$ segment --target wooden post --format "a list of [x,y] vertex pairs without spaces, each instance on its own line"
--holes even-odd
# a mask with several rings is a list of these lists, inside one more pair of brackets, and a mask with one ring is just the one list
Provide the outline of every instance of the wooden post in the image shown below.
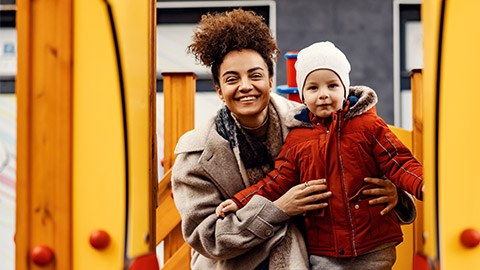
[[156,34],[157,16],[156,1],[150,0],[149,14],[150,18],[149,23],[150,23],[149,30],[149,63],[149,94],[150,98],[149,127],[149,142],[152,144],[149,152],[149,160],[151,161],[149,165],[149,173],[150,171],[149,179],[151,180],[150,185],[149,211],[150,215],[149,219],[150,225],[149,229],[150,233],[150,251],[156,251],[156,212],[158,192],[158,155],[157,145],[156,104],[157,85],[156,60],[157,55],[156,48]]
[[[412,150],[414,155],[419,162],[423,164],[423,123],[422,90],[422,69],[413,69],[411,75],[412,102],[413,130],[412,129],[413,137],[413,145]],[[415,234],[414,243],[415,252],[423,252],[424,246],[423,235],[424,227],[423,202],[416,200],[417,206],[417,216],[416,220],[414,224],[414,236]]]
[[[167,172],[173,165],[175,159],[174,150],[181,135],[194,128],[194,108],[195,86],[196,76],[191,72],[162,72],[164,79],[165,118],[164,141],[164,170]],[[164,240],[164,261],[167,262],[184,243],[183,237],[181,231],[179,222]],[[159,196],[163,198],[170,197],[171,188],[169,187],[162,192]],[[158,220],[164,217],[157,217]],[[168,200],[173,200],[170,198],[165,198]]]
[[164,72],[162,73],[164,80],[164,93],[165,107],[164,116],[165,120],[164,135],[164,172],[168,171],[173,165],[175,158],[174,152],[178,139],[185,133],[194,128],[194,111],[195,83],[196,77],[193,72]]
[[[17,135],[17,198],[16,221],[16,269],[72,269],[72,231],[71,194],[72,172],[72,28],[72,0],[33,1],[19,0],[17,4],[18,58],[18,71],[16,85],[16,93],[18,102]],[[29,255],[33,248],[42,245],[46,246],[53,251],[53,260],[44,267],[37,266]]]

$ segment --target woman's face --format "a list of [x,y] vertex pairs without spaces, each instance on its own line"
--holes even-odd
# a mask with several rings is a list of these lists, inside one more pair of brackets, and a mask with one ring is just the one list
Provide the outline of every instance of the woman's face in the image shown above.
[[219,85],[216,90],[221,100],[225,102],[227,106],[241,124],[250,127],[260,126],[266,118],[268,111],[268,104],[273,83],[273,78],[269,78],[268,68],[262,57],[258,52],[249,49],[245,49],[240,51],[230,51],[224,58],[219,69]]

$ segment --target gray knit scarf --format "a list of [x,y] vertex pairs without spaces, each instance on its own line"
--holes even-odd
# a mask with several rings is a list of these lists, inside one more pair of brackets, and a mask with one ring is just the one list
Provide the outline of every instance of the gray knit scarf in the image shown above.
[[[226,106],[219,110],[217,114],[216,123],[217,132],[225,139],[228,140],[237,160],[242,174],[244,176],[245,186],[249,186],[254,184],[267,175],[270,171],[274,169],[274,161],[281,150],[283,143],[282,129],[279,116],[273,105],[269,104],[268,110],[269,116],[266,141],[262,143],[257,139],[244,130]],[[292,243],[292,239],[291,231],[288,230],[284,240],[270,252],[268,268],[277,270],[282,269],[291,269],[288,267],[290,260],[290,250]],[[264,269],[262,267],[255,269]],[[244,169],[242,168],[243,163]]]
[[269,120],[267,132],[267,138],[265,142],[261,142],[243,129],[238,121],[233,116],[230,110],[225,106],[218,111],[216,121],[217,132],[225,139],[229,142],[234,153],[240,153],[235,155],[237,159],[238,164],[243,164],[248,178],[248,182],[245,186],[249,186],[257,182],[269,172],[274,169],[274,161],[276,157],[280,152],[283,141],[282,131],[278,114],[273,106],[269,105]]

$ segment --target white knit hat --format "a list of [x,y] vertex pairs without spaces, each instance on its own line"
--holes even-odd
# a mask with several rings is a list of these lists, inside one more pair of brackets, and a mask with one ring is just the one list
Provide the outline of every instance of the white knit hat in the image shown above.
[[328,41],[323,42],[317,42],[303,49],[298,53],[295,65],[297,82],[300,98],[303,102],[303,89],[306,77],[313,71],[320,69],[328,69],[334,71],[339,77],[345,88],[345,97],[347,99],[350,85],[349,74],[351,67],[349,62],[344,54],[332,43]]

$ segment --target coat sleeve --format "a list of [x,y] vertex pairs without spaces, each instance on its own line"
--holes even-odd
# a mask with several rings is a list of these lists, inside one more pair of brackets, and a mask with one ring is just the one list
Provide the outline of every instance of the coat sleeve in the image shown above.
[[216,218],[215,209],[225,198],[224,194],[198,163],[201,152],[181,153],[177,158],[173,168],[172,177],[172,185],[174,200],[182,219],[182,231],[185,241],[194,249],[205,257],[216,260],[226,260],[237,257],[255,247],[262,245],[261,250],[269,252],[278,242],[282,240],[286,229],[286,222],[290,217],[267,199],[257,196],[248,206],[223,218]]
[[409,224],[413,222],[415,220],[416,216],[416,207],[415,198],[409,193],[397,187],[398,198],[398,202],[394,209],[393,209],[399,220],[400,224],[404,225],[405,224]]
[[414,157],[410,151],[395,135],[382,120],[380,120],[375,132],[372,134],[373,154],[380,168],[386,177],[390,179],[397,187],[414,195],[418,199],[422,200],[423,174],[423,170],[422,166]]
[[298,168],[295,161],[294,148],[289,143],[289,137],[287,137],[286,141],[282,148],[282,149],[275,162],[275,168],[264,178],[260,180],[255,184],[237,193],[233,198],[239,207],[244,207],[255,195],[259,195],[269,199],[270,201],[274,201],[279,198],[284,194],[292,187],[299,183],[299,175]]

